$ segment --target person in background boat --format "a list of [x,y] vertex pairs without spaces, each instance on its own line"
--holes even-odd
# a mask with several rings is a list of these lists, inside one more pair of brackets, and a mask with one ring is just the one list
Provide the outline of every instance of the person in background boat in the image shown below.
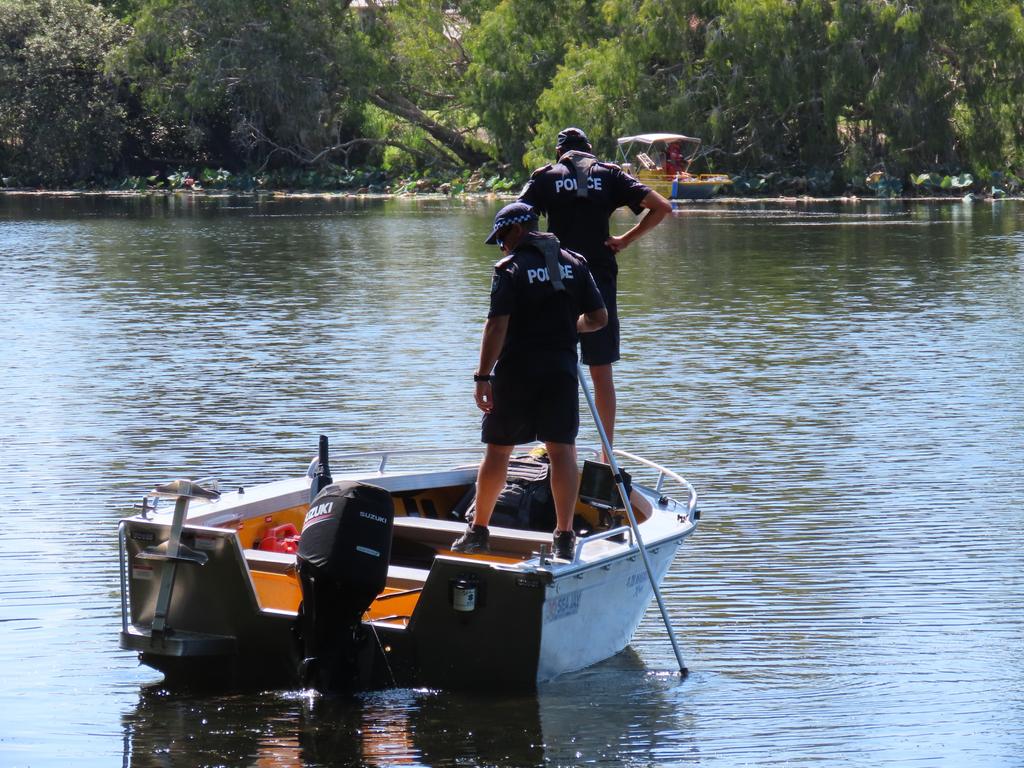
[[673,142],[668,145],[666,152],[665,172],[673,177],[677,174],[682,173],[686,171],[686,164],[683,156],[681,144],[678,142]]
[[[582,336],[580,340],[582,361],[589,366],[597,410],[610,442],[614,432],[616,401],[612,365],[620,359],[620,331],[616,300],[618,267],[616,255],[660,223],[672,210],[671,203],[658,193],[626,173],[617,165],[596,160],[586,134],[578,128],[567,128],[558,134],[556,146],[557,162],[534,171],[518,200],[529,204],[548,218],[548,230],[558,238],[564,248],[580,253],[586,259],[604,300],[609,316],[608,323],[601,331]],[[609,221],[613,212],[624,205],[637,214],[647,212],[631,229],[619,236],[611,236]]]
[[550,479],[557,521],[553,537],[554,556],[571,560],[575,541],[572,522],[578,488],[578,470],[575,443],[579,425],[577,337],[602,329],[609,318],[602,297],[584,259],[561,248],[555,236],[538,232],[538,217],[532,206],[519,202],[504,206],[496,216],[487,244],[497,244],[505,256],[495,266],[490,295],[490,306],[481,341],[479,367],[474,375],[476,404],[482,412],[482,440],[487,446],[477,477],[476,510],[470,527],[452,546],[452,551],[468,553],[488,551],[488,525],[499,495],[505,485],[509,460],[515,445],[538,440],[544,441],[550,460]]

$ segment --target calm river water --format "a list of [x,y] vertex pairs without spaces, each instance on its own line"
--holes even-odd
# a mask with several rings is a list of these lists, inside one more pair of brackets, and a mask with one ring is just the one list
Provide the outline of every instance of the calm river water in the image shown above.
[[[691,675],[681,681],[657,611],[651,609],[630,650],[600,666],[557,680],[530,697],[486,697],[397,689],[344,700],[311,699],[298,692],[224,697],[171,695],[158,688],[159,676],[118,648],[119,608],[116,525],[154,482],[188,475],[244,485],[302,473],[323,431],[335,450],[476,443],[479,434],[471,380],[495,250],[481,244],[499,202],[0,197],[0,402],[0,766],[777,766],[1022,766],[1024,750],[1024,203],[689,204],[620,259],[625,358],[617,368],[620,398],[619,446],[678,469],[698,487],[705,516],[668,574],[665,595]],[[581,442],[596,444],[594,429],[585,426]]]

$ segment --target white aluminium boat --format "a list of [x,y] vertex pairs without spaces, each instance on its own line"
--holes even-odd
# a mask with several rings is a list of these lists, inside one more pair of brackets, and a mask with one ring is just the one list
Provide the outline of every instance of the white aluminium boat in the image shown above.
[[[463,555],[449,549],[466,525],[461,516],[473,494],[478,460],[458,464],[455,451],[385,451],[334,456],[335,476],[329,477],[325,438],[306,475],[218,494],[188,481],[173,482],[149,495],[141,513],[121,520],[119,530],[122,594],[121,648],[137,651],[142,662],[164,673],[165,685],[216,688],[368,688],[394,686],[525,688],[606,659],[627,646],[655,594],[631,527],[624,522],[608,466],[585,460],[576,512],[577,543],[571,561],[551,558],[551,528],[499,527],[492,520],[489,554]],[[643,496],[651,510],[638,526],[655,582],[661,583],[681,545],[697,526],[696,491],[674,471],[629,453],[616,451],[617,461],[633,474],[633,493]],[[317,571],[304,548],[314,521],[329,508],[335,513],[335,534]],[[151,501],[162,496],[174,497],[173,507]]]

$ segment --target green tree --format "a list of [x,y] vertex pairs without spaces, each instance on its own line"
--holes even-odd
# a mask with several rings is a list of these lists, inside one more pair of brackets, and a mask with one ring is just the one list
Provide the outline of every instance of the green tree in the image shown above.
[[836,3],[835,22],[830,31],[836,54],[833,58],[833,86],[839,98],[846,153],[859,148],[869,165],[874,162],[886,163],[890,170],[904,170],[923,163],[948,162],[953,158],[955,143],[951,118],[954,105],[953,84],[957,76],[947,56],[949,31],[955,21],[952,3],[935,3],[925,11],[904,2],[857,2],[842,0]]
[[0,4],[0,174],[17,178],[21,183],[50,185],[88,180],[113,171],[118,164],[124,127],[124,112],[115,86],[104,74],[105,53],[123,39],[127,31],[102,10],[84,0],[3,0]]
[[556,131],[572,123],[586,129],[600,155],[611,155],[617,135],[658,130],[701,136],[717,170],[805,172],[838,168],[853,183],[876,168],[898,175],[932,169],[1019,172],[1024,161],[1024,10],[1019,0],[581,0],[547,3],[529,0],[375,0],[355,6],[344,0],[0,0],[0,172],[34,183],[56,184],[95,177],[132,164],[135,170],[203,163],[241,169],[306,167],[338,162],[396,167],[479,166],[496,157],[518,168],[550,161]]
[[538,98],[538,106],[543,117],[538,126],[537,135],[527,159],[531,166],[552,162],[556,134],[569,124],[584,128],[598,154],[608,156],[614,151],[616,137],[638,125],[637,110],[643,99],[643,89],[650,93],[651,88],[642,88],[639,69],[630,52],[612,38],[591,46],[572,47],[551,84]]
[[1024,165],[1024,18],[1024,6],[1013,0],[964,0],[957,5],[959,12],[951,47],[951,59],[957,73],[956,86],[957,102],[953,115],[953,125],[964,164],[979,171]]
[[[368,105],[387,111],[404,124],[416,126],[466,162],[484,162],[488,155],[473,148],[460,132],[437,117],[441,96],[431,88],[442,84],[436,70],[416,47],[436,43],[443,31],[426,23],[437,4],[417,1],[394,9],[370,6],[354,11],[347,0],[293,0],[285,5],[275,0],[146,0],[135,22],[136,35],[121,57],[120,70],[133,81],[146,107],[181,134],[191,132],[194,149],[213,147],[221,153],[233,146],[240,154],[240,161],[250,165],[318,164],[370,148],[396,144],[416,154],[416,148],[402,144],[409,134],[374,136],[372,130],[382,122],[367,114]],[[409,44],[407,49],[396,49],[396,40]],[[417,15],[422,23],[418,26],[409,18]]]
[[[550,85],[569,48],[586,40],[601,40],[604,34],[605,22],[597,0],[566,0],[560,3],[541,3],[534,0],[503,0],[481,16],[479,23],[465,32],[465,46],[470,58],[465,85],[469,103],[475,110],[504,161],[521,166],[527,145],[534,139],[537,124],[542,116],[537,100]],[[547,141],[553,150],[554,134],[536,139],[542,142]]]
[[[410,144],[431,151],[439,159],[451,154],[462,164],[479,165],[491,159],[486,146],[474,136],[480,122],[468,104],[461,84],[470,58],[463,44],[463,36],[469,24],[458,3],[441,0],[406,0],[387,8],[375,25],[388,42],[378,47],[378,75],[368,97],[372,104],[404,122],[416,131],[406,130]],[[473,12],[476,5],[466,4]]]
[[546,155],[545,136],[566,123],[579,123],[605,146],[615,134],[649,130],[672,130],[701,136],[716,154],[718,168],[757,170],[843,169],[850,181],[881,165],[898,174],[909,169],[968,163],[993,168],[1020,162],[1024,134],[1020,93],[1024,92],[1024,34],[1019,1],[939,0],[922,5],[902,0],[608,0],[602,5],[606,34],[579,42],[571,49],[537,103],[540,111],[531,159]]
[[348,12],[348,0],[293,0],[286,5],[272,0],[147,0],[135,21],[135,36],[118,57],[118,70],[131,81],[144,106],[176,135],[189,135],[193,152],[214,151],[222,156],[234,152],[239,161],[254,165],[311,163],[325,156],[332,148],[352,137],[360,119],[360,105],[349,87],[349,72],[370,70],[373,59],[368,50],[373,43]]
[[[701,136],[720,146],[730,159],[726,167],[776,165],[780,163],[828,164],[835,147],[835,122],[826,97],[827,49],[825,32],[830,9],[828,0],[641,0],[610,0],[604,7],[610,36],[572,49],[549,88],[538,100],[542,115],[542,133],[550,133],[558,125],[575,122],[593,133],[592,139],[609,152],[615,136],[644,130],[675,131]],[[543,138],[533,145],[533,158],[541,153]]]

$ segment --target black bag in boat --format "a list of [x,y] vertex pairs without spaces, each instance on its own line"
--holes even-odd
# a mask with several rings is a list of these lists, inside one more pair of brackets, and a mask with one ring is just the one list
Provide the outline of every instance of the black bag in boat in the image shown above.
[[[530,454],[510,458],[506,483],[499,496],[489,525],[520,529],[549,531],[554,530],[556,523],[555,505],[550,485],[550,464],[546,454],[539,456]],[[466,516],[470,518],[475,511],[475,500]]]

